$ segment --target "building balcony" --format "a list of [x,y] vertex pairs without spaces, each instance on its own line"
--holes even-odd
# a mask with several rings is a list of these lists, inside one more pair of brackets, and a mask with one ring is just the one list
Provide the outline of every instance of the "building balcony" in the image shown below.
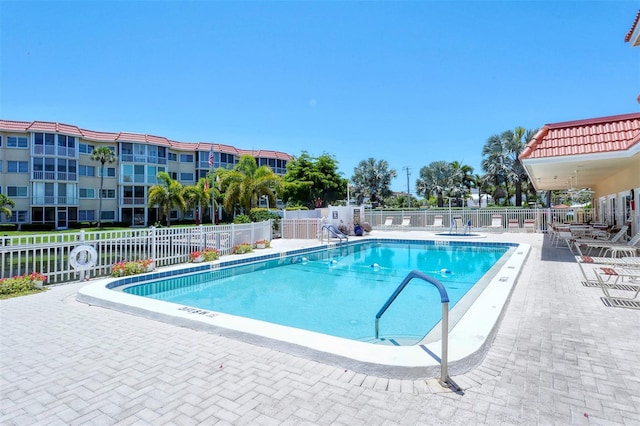
[[73,158],[77,158],[78,156],[77,152],[75,147],[54,146],[46,145],[48,146],[38,145],[34,145],[32,148],[33,155],[42,155],[64,157]]
[[43,171],[32,171],[32,180],[70,181],[77,182],[77,173],[65,172]]
[[146,205],[146,201],[145,197],[124,197],[122,198],[121,199],[121,204],[124,205]]
[[74,196],[34,196],[31,200],[31,204],[41,206],[47,205],[48,206],[78,206],[78,198]]

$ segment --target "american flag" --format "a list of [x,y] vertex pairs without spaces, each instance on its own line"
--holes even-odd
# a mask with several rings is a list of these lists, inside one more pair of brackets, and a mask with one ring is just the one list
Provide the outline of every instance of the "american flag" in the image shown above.
[[208,161],[209,167],[213,167],[214,157],[213,145],[211,145],[209,154]]

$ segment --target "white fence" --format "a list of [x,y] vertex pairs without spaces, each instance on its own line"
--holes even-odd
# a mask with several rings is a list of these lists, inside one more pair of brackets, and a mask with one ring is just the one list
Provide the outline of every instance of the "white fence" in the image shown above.
[[74,233],[37,234],[0,237],[0,278],[9,277],[37,271],[47,275],[47,283],[57,283],[76,280],[80,275],[69,263],[69,255],[73,249],[79,246],[91,246],[97,254],[96,264],[84,272],[86,277],[93,277],[109,275],[113,264],[122,261],[153,259],[157,267],[188,262],[190,252],[207,248],[216,248],[222,256],[230,254],[234,246],[245,243],[253,244],[259,240],[271,240],[273,222],[269,221],[245,224],[215,225],[204,225],[180,228],[153,228],[106,231],[81,231]]
[[385,210],[371,209],[365,211],[365,220],[374,228],[384,228],[388,218],[392,220],[394,226],[401,224],[405,218],[409,218],[409,224],[406,228],[413,228],[432,229],[438,216],[443,220],[439,228],[448,230],[454,217],[461,217],[464,224],[471,222],[471,229],[479,230],[492,226],[493,216],[501,216],[502,231],[512,230],[515,228],[509,226],[509,222],[517,221],[519,229],[523,230],[524,220],[534,220],[536,232],[546,232],[549,224],[557,222],[575,222],[580,223],[594,221],[591,210],[568,208],[570,209],[450,209],[394,210]]
[[[400,228],[405,229],[448,230],[454,218],[461,217],[464,224],[471,223],[470,229],[478,231],[489,230],[496,232],[507,231],[525,231],[524,221],[533,221],[535,232],[546,232],[550,223],[578,223],[594,221],[590,211],[581,209],[459,209],[443,210],[439,209],[409,210],[389,210],[367,209],[364,213],[365,221],[369,223],[373,229],[387,229]],[[282,219],[280,223],[283,238],[296,239],[311,239],[320,238],[322,224],[320,219]],[[495,227],[494,219],[500,217],[500,225]],[[408,225],[400,225],[408,220]],[[387,225],[391,220],[391,226]]]

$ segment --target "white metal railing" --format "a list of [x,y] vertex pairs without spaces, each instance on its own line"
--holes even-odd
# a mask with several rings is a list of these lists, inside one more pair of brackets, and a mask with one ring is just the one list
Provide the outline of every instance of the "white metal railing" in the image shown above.
[[[404,218],[410,218],[409,225],[401,228],[436,230],[448,230],[456,217],[462,217],[462,222],[466,225],[471,221],[470,230],[490,229],[496,231],[525,231],[524,222],[533,220],[535,232],[546,232],[550,223],[561,222],[581,223],[594,221],[592,210],[586,210],[581,208],[555,209],[546,209],[432,209],[410,210],[393,210],[371,209],[365,210],[365,220],[375,229],[390,229],[400,226]],[[502,227],[492,226],[493,216],[500,216]],[[385,224],[389,218],[393,221],[391,226]]]
[[97,256],[96,264],[83,273],[87,277],[96,277],[110,274],[112,265],[117,262],[152,258],[157,266],[165,266],[188,262],[190,252],[207,248],[216,248],[222,256],[231,254],[234,246],[245,243],[253,244],[259,240],[272,240],[272,225],[271,220],[257,223],[220,225],[204,225],[188,227],[131,229],[107,231],[82,231],[71,233],[34,234],[0,237],[0,278],[9,277],[37,271],[47,275],[47,283],[57,283],[75,280],[80,274],[69,265],[69,253],[78,246],[87,245],[96,250]]

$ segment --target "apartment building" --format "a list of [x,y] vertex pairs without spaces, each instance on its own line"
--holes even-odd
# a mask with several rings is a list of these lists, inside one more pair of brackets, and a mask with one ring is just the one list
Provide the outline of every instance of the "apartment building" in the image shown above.
[[[244,150],[227,145],[205,142],[180,142],[157,136],[123,132],[106,132],[83,129],[73,125],[39,121],[26,122],[0,119],[0,191],[14,201],[13,215],[9,218],[1,217],[3,223],[50,223],[57,229],[65,229],[79,222],[95,221],[128,223],[132,226],[147,226],[159,220],[157,209],[147,207],[148,189],[157,183],[157,172],[164,171],[184,185],[193,185],[210,171],[209,156],[213,153],[212,169],[233,167],[241,155],[252,155],[259,165],[269,165],[276,174],[283,175],[292,156],[283,152],[263,150]],[[100,163],[91,159],[92,150],[105,145],[114,152],[118,161],[106,164],[103,171]],[[194,212],[171,211],[172,219],[193,218]],[[99,195],[101,175],[104,174],[101,211],[99,211]]]

